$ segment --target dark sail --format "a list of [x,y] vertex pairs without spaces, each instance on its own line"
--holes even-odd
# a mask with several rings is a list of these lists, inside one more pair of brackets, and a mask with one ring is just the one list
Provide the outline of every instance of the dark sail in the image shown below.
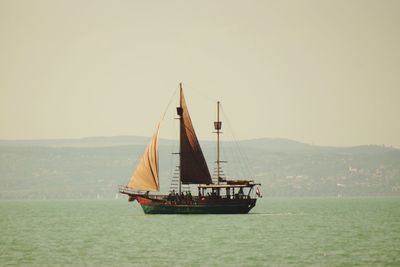
[[182,89],[181,87],[180,94],[180,107],[178,107],[178,114],[181,118],[180,123],[180,172],[181,182],[184,184],[211,184],[212,182],[211,176],[209,170],[192,124],[183,93]]

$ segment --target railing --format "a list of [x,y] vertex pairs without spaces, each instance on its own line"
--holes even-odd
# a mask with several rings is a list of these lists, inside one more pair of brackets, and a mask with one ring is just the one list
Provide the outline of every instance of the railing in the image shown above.
[[[166,195],[155,195],[151,194],[148,198],[159,200],[177,200],[175,199],[184,200],[191,200],[196,201],[204,199],[202,198],[213,199],[250,199],[251,197],[252,196],[244,194],[226,195],[220,195],[220,196],[209,194],[211,195],[197,196],[172,194]],[[146,192],[142,191],[137,191],[125,186],[119,184],[118,189],[119,187],[119,192],[122,193],[130,195],[146,195]]]

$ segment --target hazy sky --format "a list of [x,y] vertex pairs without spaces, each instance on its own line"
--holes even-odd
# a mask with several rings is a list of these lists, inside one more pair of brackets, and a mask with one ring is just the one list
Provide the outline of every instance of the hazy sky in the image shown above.
[[[220,99],[237,139],[279,137],[323,145],[337,145],[382,144],[400,146],[400,1],[302,0],[284,1],[131,1],[40,1],[0,0],[0,139],[70,138],[91,136],[134,135],[151,136],[180,81],[184,83],[189,108],[200,139],[211,139],[215,108],[214,100]],[[160,133],[163,138],[176,138],[173,127]],[[167,115],[172,125],[173,109],[177,102],[175,96]]]

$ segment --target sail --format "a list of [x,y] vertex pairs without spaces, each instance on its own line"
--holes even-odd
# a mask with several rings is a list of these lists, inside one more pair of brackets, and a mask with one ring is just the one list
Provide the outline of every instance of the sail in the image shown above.
[[129,182],[128,183],[127,187],[137,190],[150,191],[159,191],[160,187],[159,185],[158,168],[158,147],[159,125],[156,132],[150,141],[146,149]]
[[180,94],[180,107],[178,107],[178,114],[181,118],[180,133],[180,172],[181,182],[185,184],[209,184],[213,182],[202,151],[192,124],[190,116],[187,108],[185,99],[181,87]]

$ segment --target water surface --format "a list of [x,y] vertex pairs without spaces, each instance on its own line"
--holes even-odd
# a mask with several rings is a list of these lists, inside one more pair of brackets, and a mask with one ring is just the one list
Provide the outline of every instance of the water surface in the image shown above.
[[26,201],[0,201],[0,266],[117,266],[135,265],[140,266],[337,266],[400,266],[400,198],[302,198],[265,198],[258,201],[257,205],[249,215],[144,215],[137,203],[132,204],[122,200]]

